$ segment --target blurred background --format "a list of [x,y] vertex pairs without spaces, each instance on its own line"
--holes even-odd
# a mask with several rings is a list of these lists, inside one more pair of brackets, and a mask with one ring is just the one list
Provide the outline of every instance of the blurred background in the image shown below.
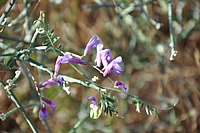
[[[102,114],[98,120],[87,119],[77,131],[81,133],[141,133],[159,133],[163,132],[168,133],[178,132],[183,133],[195,133],[200,132],[200,25],[199,21],[200,7],[200,2],[197,0],[173,0],[172,4],[173,18],[173,28],[176,47],[178,54],[173,61],[169,61],[170,53],[170,36],[168,18],[168,9],[167,0],[17,0],[7,16],[6,24],[12,23],[12,26],[6,26],[0,34],[0,53],[4,53],[8,49],[27,48],[34,33],[31,29],[33,25],[34,20],[38,19],[41,10],[45,12],[45,21],[51,29],[55,29],[55,35],[60,37],[59,41],[62,45],[61,49],[83,55],[84,48],[91,36],[96,35],[101,41],[105,48],[111,49],[111,56],[114,58],[121,55],[123,59],[123,63],[124,71],[117,77],[111,74],[111,78],[123,80],[128,86],[128,91],[133,94],[137,95],[145,101],[155,105],[160,108],[164,108],[168,105],[176,104],[175,107],[169,110],[160,110],[157,118],[155,115],[147,116],[144,109],[139,113],[135,111],[135,107],[125,95],[115,93],[118,98],[117,109],[119,113],[119,117],[115,116],[110,116]],[[71,95],[67,95],[60,87],[52,86],[43,90],[43,95],[56,103],[58,107],[56,112],[50,111],[49,117],[47,121],[52,132],[62,133],[67,132],[81,119],[83,115],[89,111],[89,104],[86,98],[91,95],[96,96],[99,101],[99,93],[92,89],[75,84],[70,85]],[[20,112],[17,112],[0,123],[0,132],[31,132],[31,130]],[[31,94],[30,84],[24,74],[16,83],[16,88],[13,90],[20,102],[23,104],[33,103],[35,100]],[[46,52],[37,51],[29,55],[30,57],[54,70],[54,65],[57,55],[51,51]],[[0,59],[0,79],[5,82],[14,76],[14,72],[18,67],[18,62],[13,62],[12,69],[5,66],[8,56]],[[5,113],[16,106],[8,97],[1,85],[0,92],[0,113]],[[46,132],[45,128],[38,117],[38,112],[31,108],[26,109],[33,122],[40,132]],[[49,78],[48,73],[42,72],[27,64],[25,64],[33,75],[38,83],[41,83]],[[86,73],[92,76],[96,75],[100,76],[99,84],[107,86],[113,85],[108,79],[103,77],[91,68],[87,66],[79,68]],[[62,65],[61,70],[62,74],[80,79],[84,79],[68,65]],[[4,0],[0,0],[0,13],[2,15],[10,1]],[[44,40],[37,37],[33,46],[40,46]],[[96,54],[93,50],[87,59],[93,63]],[[4,45],[8,48],[5,51]]]

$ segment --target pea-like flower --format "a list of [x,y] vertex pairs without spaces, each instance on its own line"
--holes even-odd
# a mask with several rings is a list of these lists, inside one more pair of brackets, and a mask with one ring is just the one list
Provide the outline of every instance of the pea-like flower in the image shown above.
[[112,69],[115,75],[119,75],[122,70],[123,72],[123,68],[119,65],[122,61],[122,57],[120,56],[118,56],[118,57],[111,61],[105,69],[104,67],[105,70],[103,74],[104,77],[108,75],[110,72],[111,74]]
[[95,61],[97,65],[97,67],[100,67],[102,62],[101,61],[101,52],[103,48],[103,44],[101,44],[97,45],[97,49],[96,47],[97,52]]
[[90,109],[91,107],[90,114],[90,118],[96,119],[99,118],[100,114],[101,116],[102,108],[98,108],[97,103],[95,97],[91,96],[87,99],[93,104],[90,104]]
[[121,81],[115,81],[114,86],[115,87],[121,88],[124,92],[128,89],[127,88],[123,82]]
[[100,43],[100,39],[99,41],[96,36],[92,36],[88,43],[87,43],[86,47],[84,51],[84,56],[87,56],[92,49],[95,48],[96,48],[96,46]]
[[106,68],[110,62],[112,58],[110,57],[110,53],[111,53],[110,49],[106,49],[102,50],[97,49],[97,53],[95,61],[97,63],[97,67],[100,67],[103,63],[104,68]]
[[64,81],[63,77],[61,76],[57,76],[56,79],[53,79],[51,78],[47,80],[38,86],[38,88],[44,87],[55,84],[58,86],[59,86],[63,85]]
[[42,104],[42,106],[39,112],[39,115],[42,120],[49,118],[48,117],[48,112],[46,108],[46,105],[44,104]]
[[42,101],[44,101],[50,108],[51,106],[51,108],[54,112],[57,107],[55,103],[50,100],[43,97],[42,96]]
[[50,100],[43,97],[41,99],[43,103],[42,102],[42,106],[39,112],[39,115],[42,120],[49,118],[48,117],[48,112],[46,108],[46,105],[50,107],[54,112],[57,107],[55,103]]
[[111,61],[112,59],[110,56],[111,51],[109,50],[111,49],[104,49],[106,50],[102,50],[101,55],[101,60],[104,68],[106,68]]
[[54,75],[57,76],[59,71],[60,67],[61,64],[65,64],[69,62],[76,63],[77,64],[86,65],[86,62],[82,61],[82,60],[72,56],[70,54],[66,54],[63,56],[58,56],[58,57],[55,64],[55,70]]

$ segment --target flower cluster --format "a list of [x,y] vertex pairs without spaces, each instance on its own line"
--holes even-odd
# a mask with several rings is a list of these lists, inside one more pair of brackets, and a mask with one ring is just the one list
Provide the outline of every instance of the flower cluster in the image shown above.
[[93,36],[89,41],[87,44],[84,52],[84,56],[88,55],[91,50],[95,48],[96,48],[97,52],[95,62],[97,67],[101,67],[103,64],[103,76],[105,77],[113,71],[115,75],[119,75],[122,70],[123,72],[123,68],[120,65],[121,61],[122,63],[122,58],[123,57],[119,56],[114,59],[111,58],[110,53],[111,53],[110,49],[103,49],[103,46],[97,38],[96,36]]
[[[96,56],[95,63],[96,61],[96,66],[99,67],[103,66],[103,76],[105,77],[113,71],[115,75],[119,76],[118,75],[123,71],[123,69],[120,65],[121,61],[122,63],[122,58],[123,57],[119,56],[114,59],[111,58],[110,53],[111,55],[111,50],[109,49],[103,49],[103,44],[101,44],[99,40],[98,40],[96,36],[93,36],[89,41],[86,46],[84,53],[84,56],[88,55],[91,50],[95,48],[96,48]],[[125,91],[128,89],[122,81],[116,81],[114,87],[118,87]]]
[[[96,48],[96,57],[95,61],[97,67],[103,67],[102,72],[103,70],[103,76],[105,77],[113,71],[115,75],[119,75],[123,70],[123,69],[120,65],[121,61],[122,63],[122,58],[123,57],[119,56],[113,59],[110,55],[112,50],[108,49],[103,49],[103,44],[100,43],[100,39],[99,41],[96,36],[93,36],[88,42],[84,51],[84,55],[82,56],[87,56],[90,52],[92,49]],[[59,72],[61,64],[65,64],[70,62],[82,65],[87,65],[85,64],[87,63],[82,60],[72,56],[67,53],[62,56],[58,56],[56,60],[54,72],[54,76],[42,83],[43,84],[38,85],[38,88],[46,87],[52,85],[63,86],[64,90],[69,94],[70,94],[69,88],[65,87],[66,82],[64,81],[63,77],[59,75]],[[48,112],[46,106],[49,106],[54,112],[56,108],[56,104],[48,99],[41,97],[41,101],[42,105],[40,109],[39,114],[40,118],[43,120],[48,118]],[[90,113],[90,117],[94,119],[97,119],[101,114],[103,105],[99,108],[97,104],[96,99],[92,96],[91,96],[87,99],[91,102],[90,107],[91,108]],[[113,87],[117,87],[122,89],[122,91],[126,91],[128,89],[122,81],[116,81]]]
[[[43,84],[38,85],[38,88],[46,87],[54,84],[58,86],[63,86],[63,87],[66,91],[69,95],[70,93],[69,88],[65,87],[65,83],[66,84],[62,76],[58,75],[60,67],[61,64],[65,64],[69,62],[75,63],[78,64],[85,65],[87,64],[83,61],[70,55],[71,54],[66,54],[63,56],[58,56],[58,57],[55,64],[54,77],[51,78],[42,83]],[[46,108],[46,104],[47,105],[53,109],[51,110],[55,111],[56,107],[56,104],[53,102],[43,97],[41,97],[41,99],[42,105],[40,110],[39,113],[40,118],[43,120],[48,118],[48,112]]]
[[[84,53],[84,56],[87,56],[92,49],[96,48],[96,56],[95,63],[96,61],[96,66],[99,67],[103,66],[102,72],[103,70],[103,76],[105,77],[113,71],[116,76],[118,76],[123,70],[123,69],[120,65],[121,61],[122,63],[122,58],[123,57],[119,56],[114,59],[110,56],[111,52],[111,50],[109,49],[103,49],[103,44],[101,44],[99,40],[98,40],[96,36],[93,36],[89,41],[86,46]],[[96,119],[100,116],[102,108],[99,109],[98,104],[97,106],[96,99],[92,96],[91,96],[87,99],[93,104],[90,104],[90,109],[91,107],[90,113],[90,117],[94,119]],[[115,81],[114,86],[114,87],[121,88],[124,92],[128,89],[122,81]]]

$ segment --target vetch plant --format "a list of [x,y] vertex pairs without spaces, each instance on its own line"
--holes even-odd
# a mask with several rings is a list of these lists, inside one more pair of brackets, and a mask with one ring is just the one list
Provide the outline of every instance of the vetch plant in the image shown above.
[[[90,114],[85,116],[93,119],[97,119],[104,113],[111,116],[115,115],[118,116],[117,103],[119,99],[115,96],[113,92],[122,93],[126,95],[127,97],[132,99],[132,103],[136,106],[136,111],[140,113],[141,110],[144,106],[147,115],[153,115],[153,113],[158,114],[159,107],[155,106],[144,101],[137,96],[133,95],[128,92],[128,86],[124,82],[119,80],[115,81],[109,77],[112,73],[119,78],[124,69],[122,66],[123,62],[122,56],[112,57],[111,52],[112,50],[108,48],[105,48],[96,35],[92,36],[89,40],[85,47],[84,52],[80,55],[62,50],[60,45],[57,46],[57,42],[60,37],[54,37],[54,30],[50,30],[48,26],[46,25],[44,20],[45,14],[41,12],[39,19],[34,22],[38,25],[34,35],[38,36],[43,39],[45,39],[43,43],[39,46],[35,46],[31,43],[30,47],[26,48],[17,49],[12,55],[12,62],[17,62],[20,66],[13,80],[7,80],[7,84],[1,81],[2,85],[7,92],[9,96],[23,114],[26,120],[31,128],[33,132],[37,132],[29,117],[27,115],[25,109],[24,111],[25,106],[21,105],[13,93],[11,89],[15,88],[14,82],[17,80],[20,74],[19,73],[23,72],[22,67],[28,72],[31,80],[30,85],[33,80],[34,85],[35,85],[33,90],[36,96],[37,102],[40,104],[34,105],[39,108],[38,110],[38,116],[42,121],[46,121],[49,117],[48,108],[51,108],[56,114],[57,105],[48,98],[44,97],[44,93],[41,93],[41,89],[55,85],[58,87],[62,87],[64,91],[66,91],[69,96],[71,91],[69,89],[71,84],[77,84],[94,89],[95,89],[100,98],[99,98],[98,102],[94,96],[90,96],[88,100],[90,104],[88,107],[88,114]],[[49,68],[40,62],[38,62],[31,58],[30,54],[36,51],[49,52],[57,56],[55,63],[54,68]],[[108,78],[110,82],[112,82],[113,86],[103,86],[95,82],[100,78],[95,75],[92,76],[95,78],[90,78],[81,71],[77,65],[82,66],[90,66],[102,74],[103,78]],[[29,74],[31,73],[27,67],[23,67],[23,63],[29,64],[29,65],[38,69],[39,70],[49,74],[49,78],[45,82],[40,83],[42,81],[36,81],[33,75]],[[63,75],[60,69],[62,64],[67,64],[79,74],[84,77],[84,80],[77,79],[71,75]],[[96,50],[95,59],[94,61],[89,61],[84,58],[89,55],[92,50]],[[13,67],[14,63],[9,65],[9,67]],[[48,127],[47,123],[46,125],[47,129]],[[170,109],[170,107],[165,109]],[[87,119],[83,118],[85,120]]]

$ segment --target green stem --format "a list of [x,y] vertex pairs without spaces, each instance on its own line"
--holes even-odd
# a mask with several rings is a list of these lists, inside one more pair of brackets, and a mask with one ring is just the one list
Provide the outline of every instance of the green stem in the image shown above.
[[11,90],[7,89],[7,92],[10,98],[15,104],[17,107],[18,109],[19,107],[19,109],[27,122],[33,132],[36,133],[38,132],[36,128],[33,124],[31,120],[27,114],[25,110],[18,100],[17,99],[15,95]]
[[170,37],[170,42],[169,46],[171,49],[171,54],[169,59],[172,60],[174,60],[175,55],[176,57],[177,51],[175,51],[175,43],[173,30],[172,19],[172,1],[170,0],[168,0],[168,15],[169,23]]
[[10,11],[11,9],[14,5],[16,1],[17,0],[10,0],[10,1],[6,8],[4,12],[0,18],[0,26]]
[[89,115],[88,115],[84,117],[78,121],[75,125],[69,132],[70,133],[76,133],[76,131],[79,127],[80,129],[80,127],[89,117]]
[[[16,38],[10,37],[6,35],[0,34],[0,38],[3,39],[16,42],[21,42],[25,44],[29,44],[29,42],[25,41],[26,40]],[[15,44],[17,43],[12,43]]]
[[2,84],[4,88],[7,92],[8,93],[8,97],[14,102],[17,107],[21,112],[28,124],[33,132],[36,133],[38,132],[34,125],[33,124],[31,120],[27,114],[25,110],[18,100],[14,93],[11,91],[13,90],[11,90],[14,83],[19,77],[21,73],[20,71],[16,71],[15,74],[16,74],[14,78],[6,81],[8,81],[8,83],[6,86],[4,82],[4,84]]
[[[92,88],[98,91],[105,92],[106,92],[106,90],[116,91],[116,92],[120,93],[124,93],[129,96],[133,98],[137,98],[138,99],[144,103],[151,106],[161,110],[168,110],[172,108],[177,104],[175,103],[174,105],[167,108],[160,108],[153,105],[149,103],[144,101],[140,98],[137,96],[121,90],[116,88],[107,87],[103,87],[97,84],[96,83],[89,80],[87,81],[83,81],[78,79],[63,75],[59,75],[63,77],[66,82],[79,84],[86,87]],[[47,68],[48,67],[42,65],[41,67],[40,64],[35,61],[31,60],[32,64],[31,62],[32,66],[33,66],[44,71],[47,71],[51,76],[53,73],[53,72]],[[76,71],[85,77],[87,75],[85,75],[81,72],[73,65],[71,65]],[[89,79],[88,77],[85,78]],[[33,64],[34,61],[34,66]],[[37,66],[38,65],[40,66]]]
[[[4,120],[11,115],[17,112],[18,110],[19,112],[19,108],[14,108],[12,109],[5,114],[4,114],[0,117],[2,117],[2,120]],[[33,103],[31,104],[23,105],[23,108],[28,108],[33,107],[39,105],[37,103]]]
[[47,31],[49,29],[45,29],[45,32],[47,36],[50,41],[51,46],[52,45],[54,52],[56,52],[55,49],[54,45],[51,38],[50,37]]
[[[157,22],[149,16],[148,9],[147,10],[147,5],[145,4],[142,6],[141,7],[146,17],[153,26],[158,30],[160,29],[161,25],[161,24]],[[146,1],[145,0],[145,2],[146,2]]]

